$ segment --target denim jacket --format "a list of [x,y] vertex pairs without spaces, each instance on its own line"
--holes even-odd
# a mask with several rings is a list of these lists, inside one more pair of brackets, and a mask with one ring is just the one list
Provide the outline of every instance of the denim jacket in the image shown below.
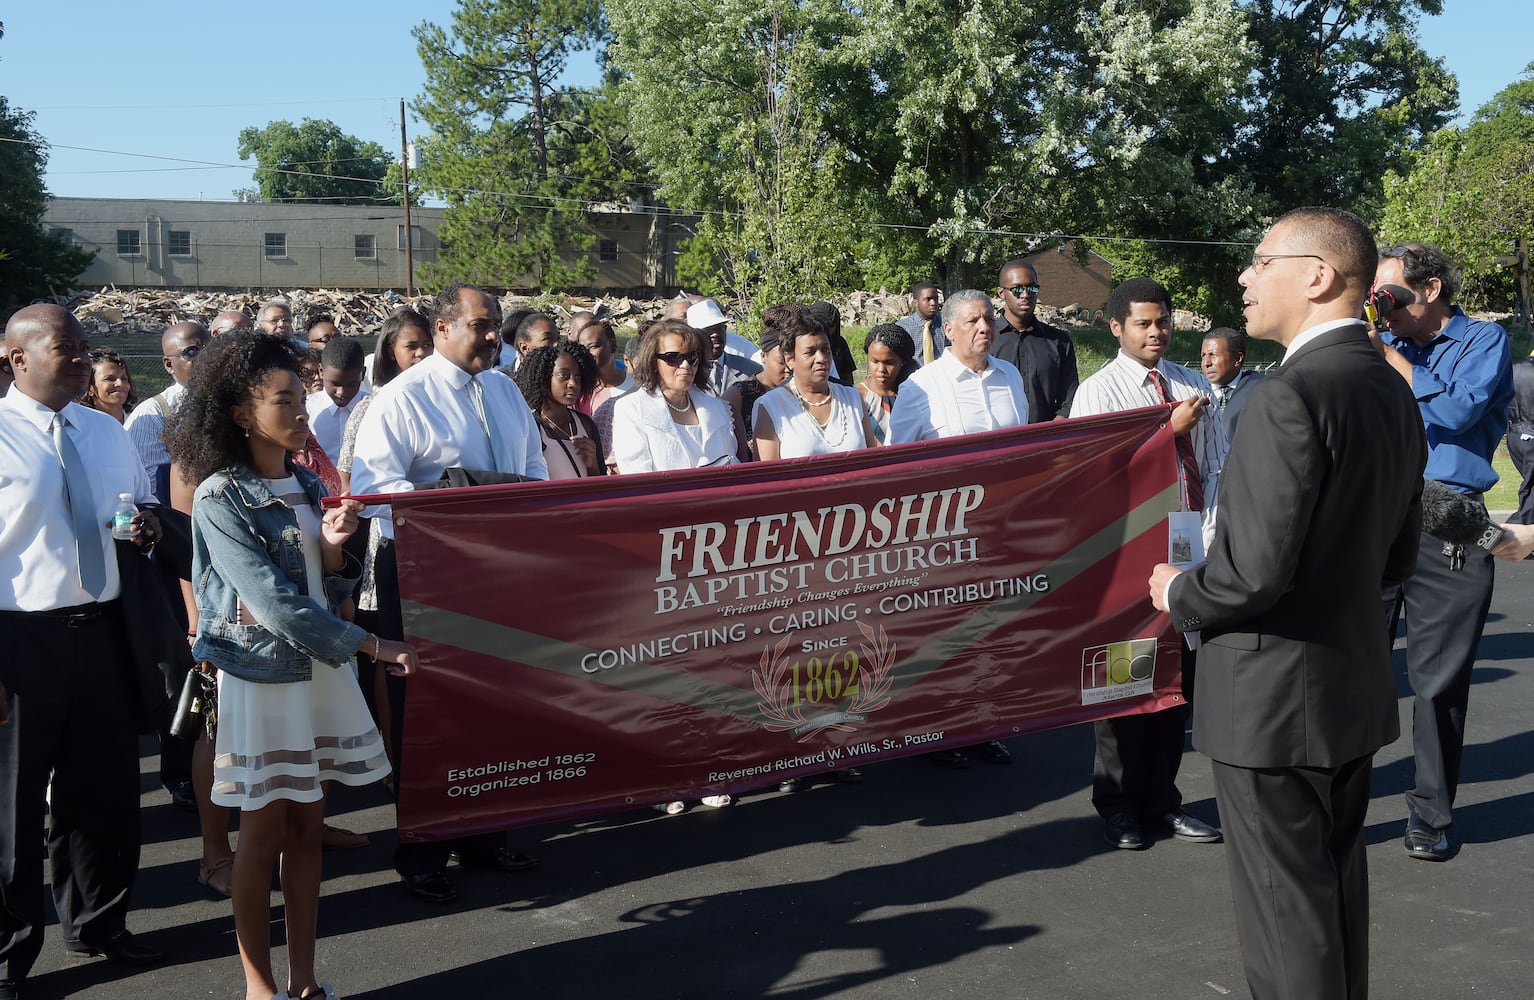
[[[338,617],[335,611],[356,584],[356,576],[325,572],[325,605],[307,596],[308,579],[297,516],[249,467],[230,467],[207,478],[196,490],[193,508],[193,576],[199,619],[193,656],[248,682],[282,683],[311,680],[313,659],[337,666],[349,659],[366,638],[365,630]],[[310,470],[288,465],[314,506],[325,493],[319,477]],[[348,570],[357,570],[355,559],[348,557]],[[248,612],[242,622],[240,604]]]

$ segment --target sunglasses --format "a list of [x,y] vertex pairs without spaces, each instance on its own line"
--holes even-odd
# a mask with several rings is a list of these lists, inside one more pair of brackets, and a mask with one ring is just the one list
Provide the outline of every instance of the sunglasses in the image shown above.
[[1033,296],[1037,296],[1040,291],[1040,285],[1036,283],[1024,285],[1021,284],[1012,286],[1007,289],[1014,297],[1020,297],[1026,294]]
[[[203,348],[201,344],[194,344],[186,347],[172,356],[187,360],[193,360],[198,356]],[[167,356],[166,360],[172,359]]]
[[1409,256],[1415,256],[1421,253],[1424,249],[1419,243],[1386,247],[1380,251],[1381,258],[1403,258]]
[[657,359],[672,367],[679,367],[684,363],[696,367],[700,361],[700,353],[695,351],[687,353],[673,351],[656,354]]

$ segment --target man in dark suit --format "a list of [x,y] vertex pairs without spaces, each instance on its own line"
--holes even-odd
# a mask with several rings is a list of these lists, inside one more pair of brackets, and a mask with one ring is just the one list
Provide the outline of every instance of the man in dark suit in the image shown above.
[[1238,934],[1249,986],[1256,999],[1327,1000],[1368,996],[1368,886],[1363,834],[1374,752],[1400,736],[1389,644],[1377,626],[1380,582],[1405,579],[1414,570],[1421,517],[1420,490],[1427,443],[1410,390],[1383,359],[1359,315],[1375,269],[1375,243],[1363,222],[1347,212],[1309,207],[1286,214],[1270,229],[1241,278],[1248,332],[1287,346],[1283,365],[1251,391],[1242,420],[1241,442],[1223,466],[1221,517],[1207,561],[1184,574],[1159,564],[1150,579],[1151,600],[1182,629],[1203,632],[1193,730],[1196,747],[1210,757],[1226,839]]
[[1264,377],[1261,373],[1244,370],[1247,336],[1227,326],[1210,330],[1201,345],[1201,370],[1212,386],[1211,409],[1225,428],[1227,442],[1232,441],[1241,410],[1250,391]]

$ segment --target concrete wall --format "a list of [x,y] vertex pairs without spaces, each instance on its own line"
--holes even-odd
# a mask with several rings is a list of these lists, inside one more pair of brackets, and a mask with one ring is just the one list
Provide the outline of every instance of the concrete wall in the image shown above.
[[[68,230],[74,243],[98,254],[81,279],[82,286],[173,287],[218,289],[309,288],[404,289],[407,266],[401,238],[403,210],[389,206],[326,206],[122,199],[52,198],[43,221],[49,230]],[[566,253],[566,260],[585,255],[596,267],[595,288],[607,290],[673,289],[676,242],[690,233],[693,220],[641,212],[594,212],[588,217],[596,238],[590,249]],[[419,231],[414,256],[418,284],[423,265],[437,259],[443,209],[412,208],[411,223]],[[137,234],[136,252],[120,252],[119,231]],[[528,288],[533,282],[527,276],[509,281],[513,287]]]

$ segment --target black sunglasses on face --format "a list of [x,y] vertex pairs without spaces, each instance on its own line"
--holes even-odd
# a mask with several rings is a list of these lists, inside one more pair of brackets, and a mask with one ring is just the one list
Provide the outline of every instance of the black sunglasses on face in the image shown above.
[[171,356],[167,356],[165,360],[171,360],[174,356],[189,361],[195,359],[200,353],[202,349],[202,345],[198,344],[194,344],[188,346],[175,354]]
[[700,353],[695,351],[686,353],[673,351],[656,354],[657,359],[672,367],[679,367],[684,363],[694,366],[698,365],[700,361]]
[[1022,297],[1025,293],[1032,296],[1038,296],[1040,289],[1040,285],[1036,283],[1025,285],[1014,285],[1007,289],[1014,297]]

